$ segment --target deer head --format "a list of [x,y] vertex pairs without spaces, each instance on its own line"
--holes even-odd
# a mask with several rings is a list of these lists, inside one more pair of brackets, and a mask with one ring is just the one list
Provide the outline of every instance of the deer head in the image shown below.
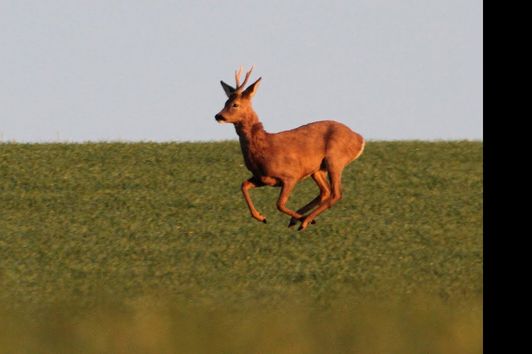
[[248,81],[254,67],[252,66],[250,70],[246,73],[245,78],[242,84],[240,84],[240,78],[242,71],[242,67],[235,72],[236,89],[222,81],[221,82],[222,87],[228,98],[228,99],[225,103],[224,108],[217,114],[215,116],[216,121],[220,123],[226,122],[236,124],[240,123],[252,116],[255,116],[252,106],[252,100],[259,86],[261,78],[257,79],[255,82],[245,89],[244,88]]

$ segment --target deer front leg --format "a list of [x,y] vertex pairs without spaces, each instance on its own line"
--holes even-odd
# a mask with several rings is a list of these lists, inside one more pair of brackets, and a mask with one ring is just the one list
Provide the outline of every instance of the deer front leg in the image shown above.
[[242,183],[241,189],[250,212],[252,217],[261,222],[266,223],[266,218],[258,212],[254,206],[249,193],[249,190],[255,188],[265,185],[258,181],[253,177]]
[[[303,207],[297,210],[297,213],[302,215],[306,213],[307,211],[311,210],[320,203],[323,199],[321,195],[322,194],[320,194],[310,202]],[[289,222],[288,227],[291,227],[295,225],[299,219],[292,217]],[[317,222],[313,219],[310,223],[314,224]]]
[[284,213],[289,215],[293,218],[300,220],[304,216],[297,212],[290,209],[285,206],[287,202],[289,196],[295,186],[297,182],[296,180],[283,180],[281,192],[278,200],[277,205],[278,210]]
[[329,170],[329,174],[331,183],[331,194],[329,198],[320,203],[318,207],[308,215],[304,219],[301,224],[298,230],[304,230],[314,219],[316,217],[327,209],[331,207],[335,204],[342,198],[341,187],[341,179],[342,171],[344,166],[340,166],[340,168],[335,168],[334,164],[330,164]]
[[[310,202],[298,210],[297,209],[297,213],[304,214],[311,210],[325,200],[328,199],[331,193],[329,184],[328,184],[326,175],[326,171],[320,170],[311,175],[312,179],[316,182],[320,190],[320,194]],[[292,217],[287,227],[292,227],[297,223],[298,219]],[[310,223],[314,224],[317,222],[313,219]]]

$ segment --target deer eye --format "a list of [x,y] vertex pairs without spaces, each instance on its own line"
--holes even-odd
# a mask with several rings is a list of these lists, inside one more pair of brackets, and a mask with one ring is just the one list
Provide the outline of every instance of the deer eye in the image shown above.
[[238,108],[240,105],[236,103],[233,103],[232,107],[234,108]]

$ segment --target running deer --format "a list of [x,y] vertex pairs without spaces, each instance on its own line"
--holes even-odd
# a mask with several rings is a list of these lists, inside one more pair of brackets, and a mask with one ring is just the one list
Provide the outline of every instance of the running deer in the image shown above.
[[[265,186],[282,187],[277,204],[278,210],[291,216],[289,227],[301,222],[299,230],[304,230],[320,214],[342,199],[341,184],[342,172],[346,165],[358,158],[362,154],[365,144],[364,138],[343,124],[332,120],[318,121],[304,125],[294,129],[277,133],[269,133],[265,131],[261,122],[252,107],[252,99],[255,95],[260,84],[261,77],[245,89],[253,68],[246,73],[244,81],[240,83],[242,68],[235,72],[236,87],[234,88],[221,80],[221,84],[228,98],[223,108],[215,117],[217,122],[234,124],[240,143],[246,167],[250,170],[253,176],[242,183],[241,189],[252,217],[259,221],[266,223],[266,219],[254,206],[249,193],[250,189]],[[296,212],[286,207],[287,200],[296,184],[309,175],[318,186],[320,191],[319,195]],[[328,172],[329,182],[326,177]]]

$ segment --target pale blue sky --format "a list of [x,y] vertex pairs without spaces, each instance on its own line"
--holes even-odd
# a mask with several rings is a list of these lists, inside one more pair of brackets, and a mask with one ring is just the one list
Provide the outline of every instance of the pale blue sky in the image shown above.
[[416,0],[238,1],[132,1],[96,0],[86,1],[58,0],[36,1],[0,0],[0,141],[82,141],[121,140],[180,141],[237,139],[232,126],[216,124],[214,117],[226,100],[219,81],[233,82],[234,70],[240,65],[256,65],[253,78],[264,77],[254,105],[267,131],[274,132],[292,128],[314,120],[333,119],[341,121],[371,140],[424,139],[482,139],[482,0]]

